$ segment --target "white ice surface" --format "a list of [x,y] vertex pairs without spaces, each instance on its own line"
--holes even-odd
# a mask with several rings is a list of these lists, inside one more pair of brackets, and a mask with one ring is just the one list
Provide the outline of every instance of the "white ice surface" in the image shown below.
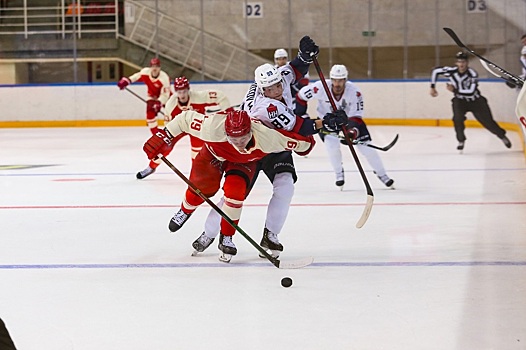
[[[204,205],[176,235],[168,234],[167,224],[182,199],[186,186],[166,165],[144,181],[135,180],[135,173],[148,165],[141,148],[150,133],[144,128],[0,129],[0,312],[19,350],[63,350],[281,349],[438,350],[526,349],[526,165],[517,134],[508,134],[515,146],[510,150],[484,129],[468,129],[465,153],[458,154],[452,128],[371,126],[374,144],[384,146],[398,133],[401,139],[390,151],[380,153],[388,173],[395,181],[396,190],[387,189],[373,174],[365,159],[360,156],[376,198],[369,220],[362,229],[354,228],[366,202],[365,190],[348,149],[344,149],[346,177],[345,190],[339,192],[321,141],[307,158],[295,157],[299,178],[288,219],[280,238],[285,247],[282,261],[314,256],[314,265],[298,270],[279,270],[257,256],[257,252],[239,233],[234,237],[240,253],[228,264],[218,262],[216,243],[200,256],[191,258],[191,243],[201,233],[209,207]],[[240,226],[259,243],[272,187],[263,174],[244,207]],[[188,141],[184,138],[168,158],[187,175],[190,166]],[[287,289],[280,286],[281,277],[291,276],[294,285]],[[25,169],[13,169],[6,165],[44,165]]]

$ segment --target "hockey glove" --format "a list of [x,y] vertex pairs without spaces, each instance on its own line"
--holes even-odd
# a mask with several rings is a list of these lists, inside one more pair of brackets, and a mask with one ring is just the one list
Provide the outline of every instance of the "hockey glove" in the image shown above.
[[330,132],[337,132],[341,130],[342,126],[347,125],[348,121],[348,118],[344,110],[336,110],[335,112],[329,113],[326,114],[323,119],[323,124],[324,128]]
[[506,81],[506,84],[508,87],[513,89],[517,87],[514,83],[510,81]]
[[131,81],[126,77],[122,77],[117,84],[120,89],[121,90],[122,90],[130,84],[131,84]]
[[[348,133],[347,134],[349,137],[351,141],[353,141],[357,138],[359,134],[359,130],[355,127],[348,127],[347,129]],[[340,143],[344,145],[348,145],[346,138],[342,138],[344,139],[340,139]]]
[[160,101],[156,100],[148,100],[147,103],[147,110],[150,111],[151,111],[156,114],[161,110],[162,105]]
[[166,129],[160,129],[147,140],[143,147],[144,152],[147,154],[148,159],[152,159],[156,158],[160,154],[165,154],[170,151],[172,137]]
[[313,62],[313,60],[311,56],[317,57],[319,53],[319,48],[312,39],[308,36],[304,36],[300,41],[298,56],[303,62],[309,64]]

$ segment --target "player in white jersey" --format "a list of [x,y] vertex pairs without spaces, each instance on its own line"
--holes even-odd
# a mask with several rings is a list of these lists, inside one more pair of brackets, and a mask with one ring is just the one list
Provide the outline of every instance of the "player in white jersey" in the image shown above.
[[[255,81],[249,89],[242,104],[242,109],[248,112],[249,116],[257,119],[270,128],[291,131],[304,135],[313,135],[325,126],[333,130],[337,130],[348,121],[344,112],[334,114],[329,112],[323,120],[304,119],[295,115],[292,106],[292,95],[290,85],[303,77],[312,61],[311,55],[317,55],[319,51],[318,47],[310,37],[306,36],[300,40],[300,48],[298,56],[289,63],[281,67],[277,68],[270,64],[264,64],[255,69]],[[294,184],[297,179],[292,155],[290,151],[269,154],[258,162],[258,172],[262,170],[272,183],[273,187],[273,194],[269,202],[261,246],[272,251],[272,255],[277,257],[284,248],[277,237],[284,225],[287,216],[294,191]],[[219,215],[211,210],[203,234],[194,242],[193,246],[197,252],[202,252],[208,246],[201,242],[207,242],[218,234]],[[250,187],[254,185],[257,178],[256,174]]]
[[161,61],[157,58],[152,58],[150,61],[150,66],[143,69],[129,77],[122,77],[117,84],[121,90],[125,89],[128,85],[138,81],[143,82],[147,87],[147,94],[148,96],[146,108],[146,118],[147,124],[152,134],[154,134],[158,129],[157,115],[158,113],[169,98],[171,93],[170,88],[170,80],[168,74],[161,70]]
[[[351,133],[351,139],[357,140],[362,142],[369,143],[372,139],[365,123],[362,118],[364,110],[363,97],[361,92],[355,84],[348,80],[348,69],[343,65],[334,65],[330,71],[330,79],[326,80],[329,90],[338,109],[344,110],[349,117],[349,124],[346,126]],[[318,118],[331,111],[331,105],[328,97],[323,87],[322,81],[317,81],[301,89],[296,98],[297,102],[296,114],[301,115],[305,115],[307,110],[307,100],[317,99],[317,110]],[[342,153],[340,147],[340,140],[337,133],[319,133],[325,144],[328,155],[336,176],[336,186],[341,187],[345,184],[344,174],[344,170],[342,162]],[[376,150],[365,145],[359,144],[355,146],[364,155],[378,177],[387,187],[391,187],[394,182],[386,173],[383,163]],[[344,140],[342,143],[346,144]]]
[[[170,140],[184,132],[200,139],[205,143],[193,162],[189,180],[207,197],[211,197],[219,190],[222,178],[225,178],[223,185],[224,201],[221,206],[223,210],[235,224],[239,222],[244,200],[248,194],[250,184],[257,173],[257,161],[270,153],[286,150],[308,154],[314,145],[314,138],[280,130],[273,130],[249,118],[247,112],[232,110],[228,112],[222,112],[209,116],[192,111],[184,111],[167,124],[164,130],[160,130],[145,143],[144,149],[149,159],[153,159],[171,148]],[[189,185],[179,211],[174,215],[169,224],[170,231],[177,232],[204,201]],[[237,254],[237,249],[232,239],[236,229],[222,217],[220,225],[220,236],[219,245],[221,261],[229,262],[232,256]],[[210,238],[207,245],[212,244],[213,238]]]

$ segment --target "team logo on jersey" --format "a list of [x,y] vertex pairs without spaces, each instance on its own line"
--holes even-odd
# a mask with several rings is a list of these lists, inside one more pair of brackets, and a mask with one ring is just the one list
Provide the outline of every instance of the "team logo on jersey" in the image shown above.
[[277,117],[278,115],[278,109],[276,105],[271,104],[267,107],[267,111],[269,118],[269,119],[273,119]]
[[217,93],[213,91],[210,91],[209,94],[209,98],[212,99],[216,99],[217,97]]
[[359,98],[361,95],[361,93],[357,91],[356,94],[357,97]]
[[320,90],[316,87],[314,87],[313,90],[315,94]]

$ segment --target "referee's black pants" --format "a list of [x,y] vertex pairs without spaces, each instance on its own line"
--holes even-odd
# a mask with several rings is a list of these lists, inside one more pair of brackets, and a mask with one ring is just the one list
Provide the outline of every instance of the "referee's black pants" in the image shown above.
[[477,121],[479,121],[483,127],[500,138],[505,137],[506,131],[499,126],[494,120],[489,106],[485,97],[482,96],[472,101],[456,98],[456,97],[452,99],[453,116],[453,121],[457,139],[460,143],[466,140],[465,134],[464,132],[465,128],[466,112],[472,112]]
[[0,321],[0,349],[5,350],[16,350],[15,346],[7,329],[1,318]]

